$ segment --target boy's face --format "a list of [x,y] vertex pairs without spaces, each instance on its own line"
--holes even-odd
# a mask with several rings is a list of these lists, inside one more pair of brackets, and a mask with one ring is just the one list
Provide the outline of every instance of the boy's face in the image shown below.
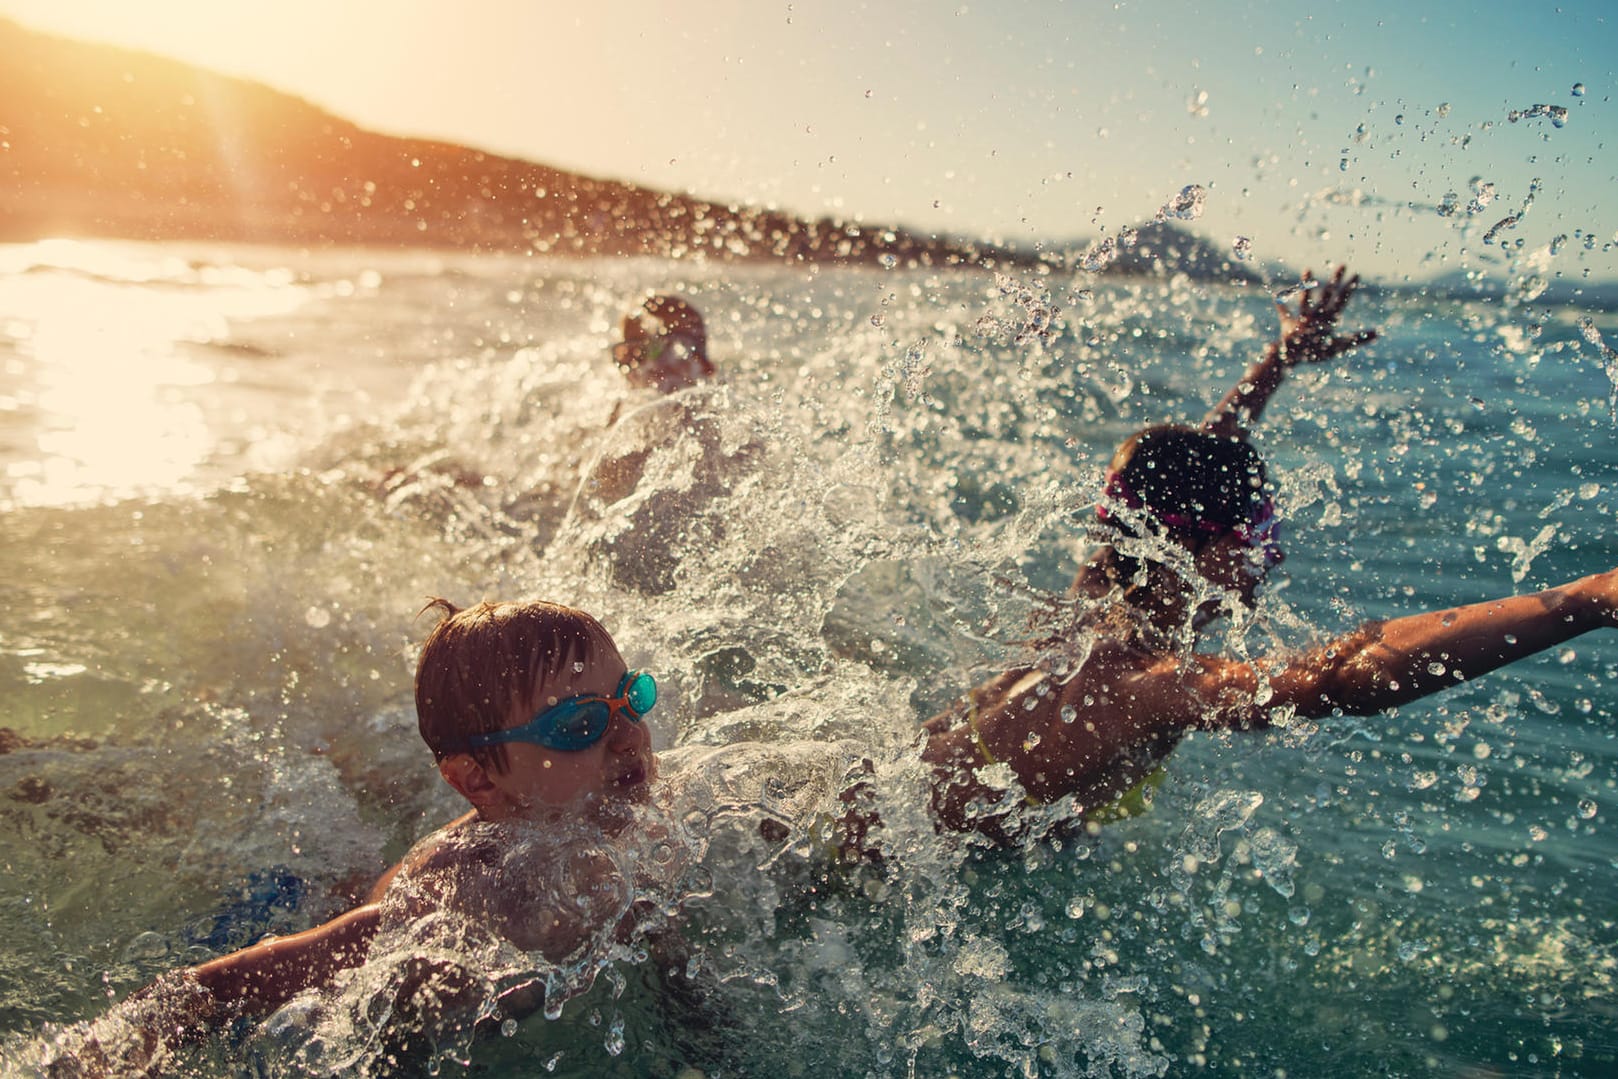
[[[581,750],[561,751],[526,742],[506,742],[506,769],[484,769],[493,790],[487,803],[477,805],[482,818],[492,820],[535,815],[545,810],[585,803],[618,800],[645,801],[658,770],[647,724],[630,720],[622,711],[612,716],[606,732],[598,741]],[[522,726],[541,710],[567,698],[581,695],[612,696],[626,673],[626,665],[615,649],[607,648],[577,671],[570,666],[538,687],[532,709],[513,708],[505,728]]]

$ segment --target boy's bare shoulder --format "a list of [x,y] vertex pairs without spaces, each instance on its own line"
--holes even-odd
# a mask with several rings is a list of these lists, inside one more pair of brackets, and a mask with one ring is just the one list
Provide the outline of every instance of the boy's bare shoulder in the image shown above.
[[582,829],[517,821],[485,822],[470,814],[421,839],[402,861],[382,903],[382,930],[430,934],[449,931],[459,940],[473,927],[530,953],[537,952],[558,962],[601,933],[610,933],[633,901],[633,889],[606,843]]
[[453,868],[474,857],[481,844],[475,840],[475,827],[478,822],[476,811],[471,811],[417,841],[400,863],[400,871],[409,875]]
[[401,860],[378,880],[371,892],[370,901],[380,903],[397,913],[400,907],[417,908],[423,905],[422,889],[427,883],[463,876],[465,870],[487,862],[494,856],[493,845],[487,838],[476,836],[477,815],[473,810],[417,841]]

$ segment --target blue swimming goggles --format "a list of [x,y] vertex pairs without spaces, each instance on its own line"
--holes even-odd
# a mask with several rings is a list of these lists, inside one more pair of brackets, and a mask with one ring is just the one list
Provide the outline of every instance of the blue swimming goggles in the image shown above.
[[468,747],[477,748],[512,742],[526,742],[557,751],[578,751],[592,746],[604,736],[614,715],[622,712],[631,722],[638,722],[656,705],[657,691],[653,677],[645,671],[627,671],[612,696],[582,695],[564,699],[540,711],[527,723],[517,727],[469,736]]

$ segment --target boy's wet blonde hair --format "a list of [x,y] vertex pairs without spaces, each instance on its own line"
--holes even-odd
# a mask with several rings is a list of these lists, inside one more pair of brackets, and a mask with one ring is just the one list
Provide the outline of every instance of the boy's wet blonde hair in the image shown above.
[[467,747],[469,736],[500,730],[511,724],[512,711],[533,712],[545,685],[572,664],[588,664],[603,653],[617,650],[609,634],[593,617],[579,610],[543,601],[484,603],[463,610],[435,596],[422,611],[438,609],[444,616],[423,645],[417,667],[415,693],[419,732],[438,762],[453,753],[467,752],[483,765],[503,771],[507,765],[505,746]]

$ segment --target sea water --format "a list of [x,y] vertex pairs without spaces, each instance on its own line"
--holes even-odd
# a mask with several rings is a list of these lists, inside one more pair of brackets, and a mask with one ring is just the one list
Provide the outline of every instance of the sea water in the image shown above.
[[[673,820],[697,866],[669,901],[688,953],[680,972],[644,949],[609,947],[543,1011],[472,1044],[450,1038],[417,1063],[484,1074],[1084,1075],[1607,1074],[1618,1064],[1618,840],[1614,700],[1618,639],[1598,633],[1394,713],[1185,741],[1142,814],[1091,828],[1038,827],[1027,844],[999,852],[931,832],[914,757],[914,728],[962,689],[1016,658],[1092,543],[1085,527],[1110,449],[1141,424],[1200,418],[1273,334],[1273,298],[1295,280],[1217,287],[1182,278],[573,261],[418,253],[44,243],[0,254],[0,738],[0,1062],[24,1073],[54,1042],[165,970],[336,914],[413,841],[461,811],[415,734],[410,684],[425,599],[547,598],[592,610],[663,690],[651,723],[658,745],[697,758],[730,742],[780,747],[748,760],[737,789]],[[1276,481],[1289,555],[1253,618],[1208,640],[1209,649],[1292,649],[1377,618],[1537,588],[1617,564],[1618,447],[1608,358],[1618,319],[1601,308],[1365,290],[1344,322],[1382,330],[1374,346],[1291,378],[1253,434]],[[818,745],[850,746],[876,769],[885,859],[878,869],[830,872],[811,842],[758,850],[714,824],[788,815],[779,777]],[[723,383],[669,403],[638,395],[618,379],[607,354],[619,317],[652,289],[685,294],[704,312]],[[359,987],[342,1009],[243,1025],[177,1063],[197,1074],[286,1074],[367,1064],[375,1000]]]

